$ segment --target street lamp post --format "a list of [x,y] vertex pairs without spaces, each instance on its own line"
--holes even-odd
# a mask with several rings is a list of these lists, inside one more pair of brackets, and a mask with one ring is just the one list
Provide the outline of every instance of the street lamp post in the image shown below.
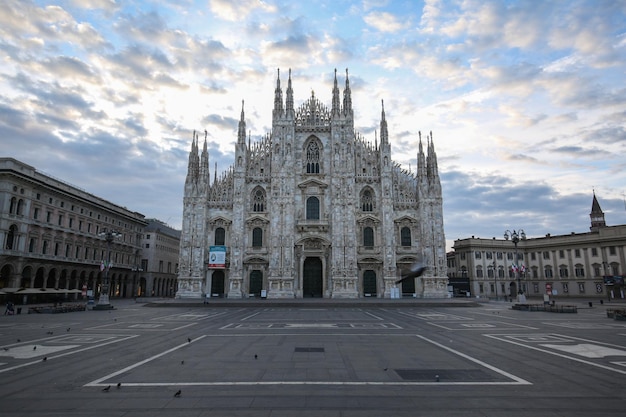
[[507,240],[511,239],[515,247],[514,260],[516,266],[515,271],[517,281],[518,293],[518,301],[523,302],[525,298],[521,287],[521,282],[519,269],[521,268],[517,265],[518,261],[518,245],[520,238],[525,241],[526,237],[525,232],[520,228],[519,231],[513,230],[514,231],[506,230],[504,233],[504,239]]
[[94,310],[110,310],[114,308],[109,301],[109,278],[108,274],[111,266],[111,245],[114,240],[122,236],[122,234],[114,230],[109,230],[105,229],[97,235],[103,238],[107,241],[107,261],[105,266],[104,264],[104,270],[105,274],[103,280],[99,297],[98,304],[94,306]]

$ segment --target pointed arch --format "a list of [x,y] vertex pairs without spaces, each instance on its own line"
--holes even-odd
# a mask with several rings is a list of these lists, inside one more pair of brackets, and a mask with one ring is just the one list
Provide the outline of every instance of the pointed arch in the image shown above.
[[374,211],[375,207],[375,193],[371,187],[367,186],[362,189],[360,195],[360,204],[362,212],[370,212]]
[[262,187],[258,186],[253,189],[251,197],[252,207],[252,212],[262,212],[266,211],[266,192]]
[[305,144],[305,169],[307,174],[318,174],[322,172],[322,157],[323,147],[320,140],[316,137],[312,135]]

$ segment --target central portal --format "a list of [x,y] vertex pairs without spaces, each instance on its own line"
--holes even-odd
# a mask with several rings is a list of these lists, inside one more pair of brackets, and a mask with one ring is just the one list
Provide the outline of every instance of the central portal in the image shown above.
[[304,260],[303,281],[303,297],[307,298],[310,297],[323,297],[323,283],[322,262],[320,258],[316,257],[309,257]]

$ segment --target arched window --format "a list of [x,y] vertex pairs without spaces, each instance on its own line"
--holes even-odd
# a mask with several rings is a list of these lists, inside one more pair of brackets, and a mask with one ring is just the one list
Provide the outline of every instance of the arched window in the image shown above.
[[13,249],[17,249],[17,242],[18,234],[17,236],[18,229],[16,225],[11,225],[8,232],[7,236],[6,245],[6,249],[13,250]]
[[374,245],[374,233],[373,228],[369,227],[365,227],[363,230],[363,246],[369,247],[373,247]]
[[362,192],[361,199],[361,205],[362,211],[367,212],[372,212],[374,207],[373,196],[371,190],[367,189]]
[[216,245],[225,245],[225,229],[220,227],[215,230],[215,234],[214,243]]
[[263,245],[263,232],[261,228],[258,227],[253,229],[252,234],[252,246],[255,247],[262,247]]
[[265,207],[266,199],[265,193],[263,189],[259,187],[260,188],[256,188],[253,194],[252,203],[253,207],[252,208],[253,212],[261,212],[265,211]]
[[401,246],[408,247],[412,246],[411,245],[411,232],[409,227],[402,227],[401,232]]
[[319,220],[320,216],[320,209],[319,198],[312,196],[307,199],[306,204],[306,220]]
[[17,204],[17,215],[23,215],[24,204],[24,200],[20,199]]
[[307,147],[306,152],[306,172],[309,174],[316,174],[320,173],[320,149],[318,143],[315,141],[311,141]]
[[14,214],[15,210],[16,212],[17,204],[17,199],[14,197],[12,197],[10,201],[10,205],[9,214]]

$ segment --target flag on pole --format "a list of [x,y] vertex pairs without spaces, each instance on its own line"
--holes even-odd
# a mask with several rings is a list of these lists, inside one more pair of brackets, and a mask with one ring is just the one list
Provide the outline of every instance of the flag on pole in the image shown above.
[[100,271],[104,271],[105,267],[104,261],[101,261],[100,270]]
[[515,264],[513,264],[512,263],[511,268],[513,272],[517,272],[518,270],[518,266]]

